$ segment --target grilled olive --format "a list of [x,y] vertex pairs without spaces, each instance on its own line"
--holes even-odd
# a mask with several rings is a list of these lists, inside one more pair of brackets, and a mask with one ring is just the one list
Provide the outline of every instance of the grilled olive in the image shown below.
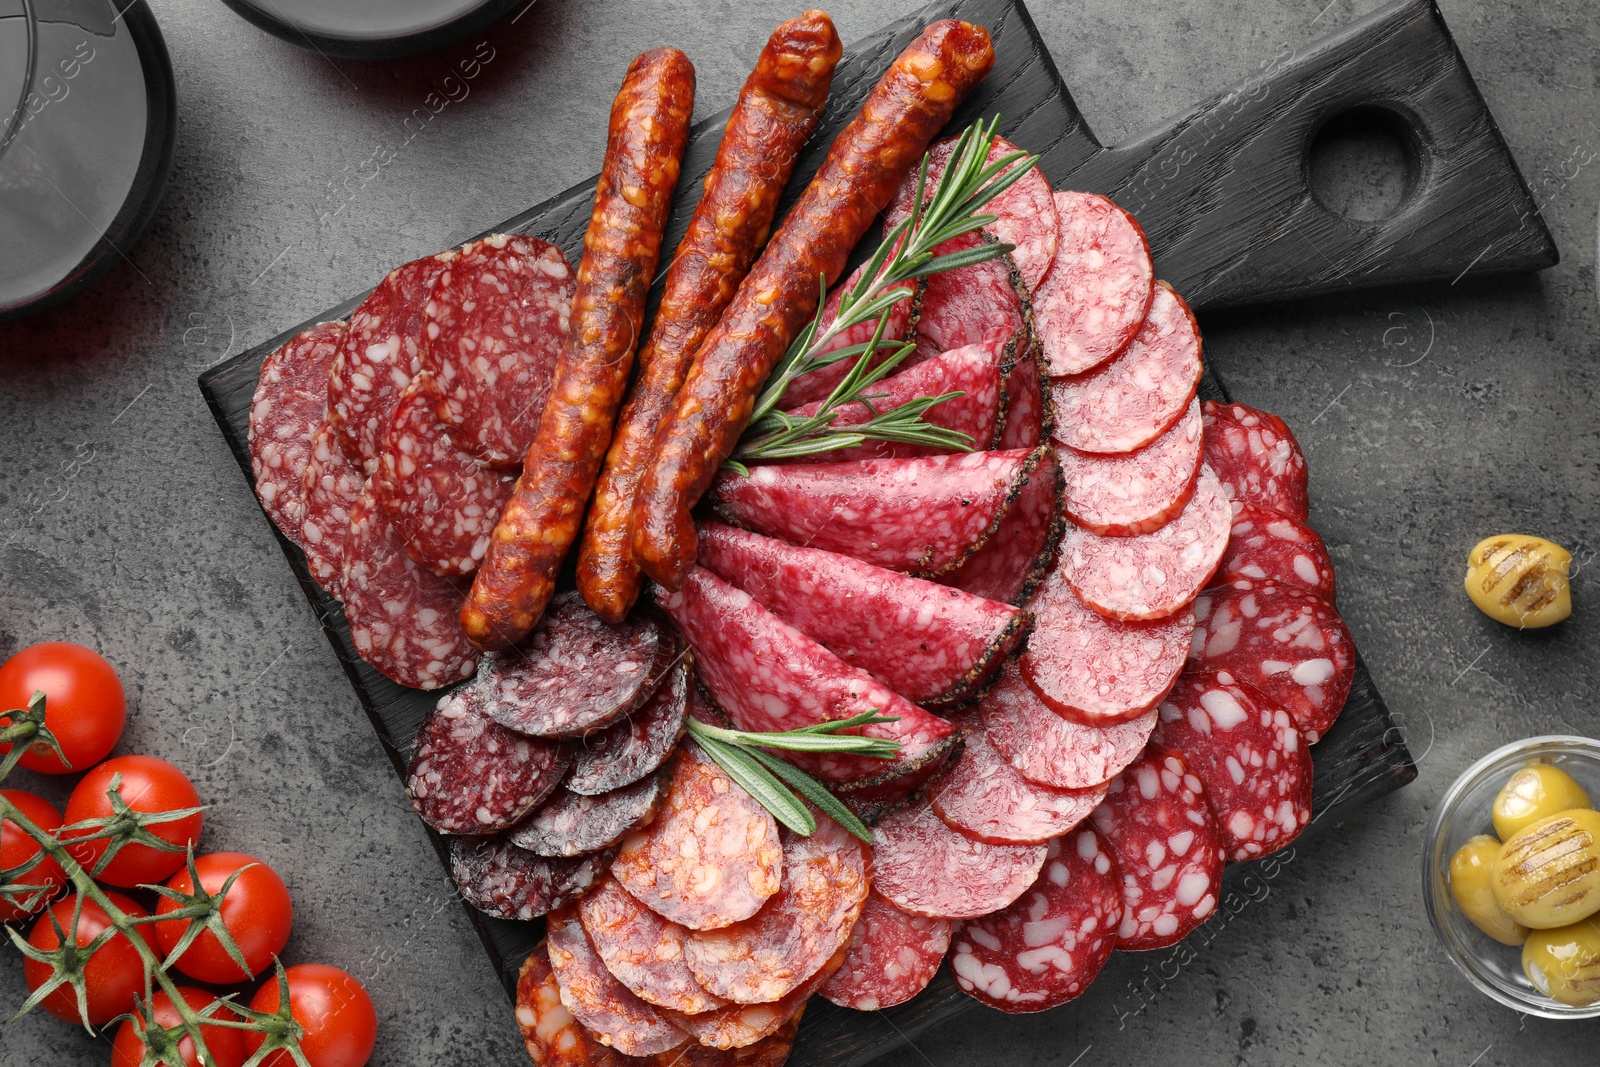
[[1565,549],[1543,538],[1520,535],[1501,535],[1483,540],[1470,552],[1465,583],[1467,594],[1483,612],[1499,622],[1520,628],[1536,628],[1550,626],[1568,617],[1572,611],[1568,578],[1571,556]]
[[1477,835],[1466,842],[1452,857],[1449,868],[1449,890],[1458,908],[1483,933],[1502,944],[1515,946],[1522,944],[1528,935],[1528,930],[1510,918],[1497,904],[1491,888],[1491,873],[1502,843],[1487,835]]
[[1591,919],[1570,926],[1532,932],[1524,946],[1522,956],[1523,969],[1528,978],[1540,992],[1563,1004],[1576,1007],[1587,1007],[1600,1001],[1600,921]]
[[1600,911],[1600,813],[1587,809],[1574,809],[1546,817],[1523,828],[1505,842],[1493,867],[1491,886],[1497,903],[1516,922],[1534,929],[1551,929],[1577,923]]
[[1492,810],[1492,818],[1496,831],[1502,840],[1508,839],[1527,826],[1548,816],[1572,809],[1593,808],[1589,796],[1573,778],[1557,767],[1546,764],[1531,764],[1516,771],[1508,780],[1496,798]]

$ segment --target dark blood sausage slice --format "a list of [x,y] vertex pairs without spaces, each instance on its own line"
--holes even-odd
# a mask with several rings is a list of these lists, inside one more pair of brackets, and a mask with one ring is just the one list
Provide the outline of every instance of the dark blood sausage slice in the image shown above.
[[456,445],[478,459],[496,466],[518,467],[532,441],[567,331],[575,282],[571,266],[560,249],[534,236],[496,234],[467,243],[433,285],[424,310],[425,343],[420,352],[421,369],[430,373],[429,385],[438,415]]
[[[984,262],[928,276],[919,307],[915,332],[917,360],[927,359],[939,353],[979,342],[1000,345],[1004,364],[1011,365],[1031,351],[1027,288],[1009,254]],[[949,254],[993,243],[993,239],[977,231],[948,240],[935,250],[936,254]]]
[[1117,947],[1130,950],[1157,949],[1173,945],[1215,913],[1219,898],[1224,860],[1221,838],[1202,783],[1177,753],[1153,746],[1111,783],[1107,799],[1090,818],[1114,851],[1123,882],[1123,907]]
[[1005,514],[1027,484],[1027,475],[1039,460],[1025,449],[835,464],[757,466],[746,476],[731,472],[718,481],[717,510],[729,522],[798,544],[846,554],[876,565],[924,576],[946,573],[971,556],[998,529]]
[[351,315],[349,329],[327,382],[327,406],[346,452],[370,475],[375,471],[383,437],[401,392],[420,368],[420,351],[424,336],[423,311],[436,278],[456,259],[455,249],[410,262],[390,272]]
[[586,734],[576,743],[572,770],[564,784],[565,790],[582,795],[598,796],[634,783],[659,768],[672,753],[684,732],[692,680],[686,656],[677,660],[648,700],[624,719],[603,730]]
[[1027,482],[993,534],[977,551],[953,571],[938,577],[940,582],[989,599],[1022,605],[1047,574],[1066,528],[1062,509],[1061,474],[1056,449],[1046,446],[1035,450],[1030,456],[1032,468],[1027,475]]
[[430,827],[443,834],[484,835],[510,828],[555,792],[569,765],[569,757],[559,744],[514,733],[487,717],[476,689],[464,686],[443,697],[419,730],[409,766],[406,787],[414,809]]
[[409,556],[436,574],[461,576],[473,572],[487,551],[497,519],[512,490],[515,479],[509,474],[484,467],[456,446],[436,414],[427,371],[417,374],[403,391],[385,436],[374,482],[380,502],[403,539]]
[[939,751],[954,727],[890,690],[884,683],[851,665],[756,602],[748,593],[723,581],[707,570],[696,566],[676,593],[659,590],[656,597],[693,650],[698,674],[707,691],[740,730],[785,731],[874,711],[899,721],[855,728],[850,732],[898,740],[903,748],[893,760],[843,753],[787,753],[785,758],[829,782],[864,785],[890,780],[923,768],[923,756]]
[[723,579],[741,588],[784,621],[825,646],[846,663],[874,675],[907,700],[928,707],[964,702],[1026,635],[1032,617],[1016,608],[820,549],[797,547],[776,539],[715,523],[703,523],[700,532],[701,564]]
[[502,838],[455,838],[451,840],[451,874],[464,901],[488,915],[509,920],[530,920],[579,898],[604,874],[613,857],[609,852],[569,858],[544,858],[510,844]]
[[629,1056],[647,1056],[680,1047],[688,1041],[686,1034],[660,1014],[655,1008],[634,995],[608,971],[590,943],[573,902],[551,913],[547,921],[547,947],[563,1004],[605,1044]]
[[962,919],[979,917],[1006,907],[1023,894],[1036,878],[1047,856],[1044,845],[999,845],[982,842],[949,827],[925,802],[883,818],[874,828],[873,888],[892,904],[911,913],[932,918]]
[[1222,579],[1235,577],[1256,580],[1271,580],[1301,587],[1332,604],[1336,595],[1335,571],[1326,547],[1320,536],[1306,524],[1287,515],[1235,499],[1231,534],[1226,553],[1217,570]]
[[582,736],[589,730],[605,727],[642,705],[661,683],[678,652],[673,637],[659,619],[646,614],[614,627],[598,619],[575,592],[557,598],[529,639],[517,650],[488,657],[474,684],[485,688],[489,714],[510,729],[536,736]]
[[[1030,782],[995,749],[980,726],[969,735],[959,761],[932,785],[928,794],[932,808],[950,827],[985,842],[996,844],[1040,844],[1067,833],[1086,818],[1105,796],[1105,784],[1074,790],[1059,789]],[[965,727],[978,724],[957,722]]]
[[1035,331],[1052,375],[1072,375],[1088,371],[1120,353],[1138,331],[1150,306],[1154,284],[1154,271],[1148,243],[1137,221],[1113,202],[1097,194],[1058,190],[1053,197],[1059,220],[1059,239],[1048,275],[1033,294]]
[[623,409],[589,508],[577,560],[578,586],[593,609],[608,621],[619,622],[637,599],[643,581],[632,558],[629,529],[635,491],[662,418],[672,404],[698,348],[724,311],[767,237],[784,187],[825,103],[842,46],[829,16],[815,9],[781,24],[768,40],[730,116],[702,194],[667,271],[649,337],[638,355],[639,373]]
[[1069,532],[1062,545],[1061,571],[1085,603],[1106,616],[1123,621],[1162,619],[1186,609],[1214,574],[1228,544],[1232,522],[1232,507],[1215,475],[1203,467],[1190,501],[1173,520],[1149,533],[1123,537],[1103,536],[1078,527]]
[[370,481],[350,512],[350,525],[341,580],[346,618],[354,647],[364,660],[392,680],[412,688],[435,689],[472,675],[479,657],[462,631],[456,613],[462,594],[452,581],[421,568],[405,552],[403,541],[383,510]]
[[1308,742],[1314,744],[1328,731],[1343,709],[1354,676],[1355,654],[1351,634],[1337,611],[1323,599],[1301,589],[1275,582],[1235,579],[1202,594],[1195,603],[1196,623],[1189,659],[1200,668],[1229,671],[1236,680],[1287,710]]
[[961,21],[934,21],[894,60],[864,101],[861,112],[839,133],[820,167],[698,353],[671,412],[666,416],[635,500],[631,534],[635,558],[648,575],[669,589],[679,588],[697,556],[693,511],[749,421],[755,400],[775,365],[816,310],[818,276],[828,281],[841,276],[852,251],[929,141],[994,65],[994,48],[986,30]]
[[1185,673],[1161,705],[1154,743],[1179,752],[1203,783],[1222,838],[1227,859],[1244,862],[1281,849],[1295,839],[1311,821],[1313,770],[1309,749],[1286,711],[1239,686],[1228,672]]
[[947,920],[913,915],[894,907],[877,894],[872,892],[855,927],[843,964],[818,993],[836,1005],[860,1011],[874,1011],[904,1003],[922,992],[936,975],[950,943],[952,924]]
[[490,548],[461,612],[462,626],[480,649],[502,649],[517,643],[538,623],[553,593],[558,572],[574,540],[612,438],[614,424],[627,385],[687,139],[694,94],[695,71],[685,55],[674,48],[657,48],[639,55],[630,66],[611,111],[606,152],[585,237],[566,340],[555,369],[551,388],[513,496],[503,511]]
[[1052,391],[1056,410],[1055,439],[1062,444],[1088,452],[1105,453],[1131,452],[1150,442],[1180,418],[1194,398],[1202,370],[1200,333],[1189,308],[1164,282],[1158,285],[1147,315],[1137,334],[1119,355],[1083,374],[1052,379]]
[[1154,707],[1181,671],[1194,628],[1194,613],[1186,609],[1157,622],[1120,622],[1101,615],[1082,601],[1059,570],[1053,572],[1030,605],[1036,619],[1028,650],[1020,658],[1021,671],[1029,686],[1057,713],[1091,726],[1105,726],[1140,718]]
[[1087,828],[1051,841],[1043,871],[1025,895],[1003,911],[959,924],[954,936],[950,968],[959,988],[982,1003],[1015,1014],[1046,1010],[1076,998],[1090,985],[1117,946],[1117,932],[1122,910],[1122,884],[1112,849],[1092,828]]
[[[856,365],[861,356],[851,356],[801,375],[789,384],[780,401],[779,407],[793,408],[821,402]],[[907,339],[920,302],[921,282],[896,286],[894,291],[903,292],[905,297],[891,306],[879,349],[875,350],[872,366],[877,366],[894,348],[887,343]],[[836,320],[843,297],[859,283],[868,264],[864,263],[831,290],[824,304],[819,333],[827,332]],[[818,356],[870,341],[876,331],[877,319],[872,319],[843,330],[816,352]]]
[[302,480],[304,516],[301,528],[301,542],[312,577],[329,594],[342,599],[342,576],[345,546],[350,528],[350,511],[365,486],[365,476],[344,452],[337,439],[337,431],[326,421],[313,437]]
[[579,902],[581,922],[592,944],[609,971],[626,987],[648,1003],[689,1014],[697,1014],[725,1006],[727,1002],[707,992],[698,984],[685,959],[684,940],[692,931],[662,917],[638,901],[612,877],[607,877]]
[[685,1015],[666,1008],[663,1013],[703,1045],[722,1050],[741,1049],[788,1031],[812,995],[826,983],[842,964],[848,950],[842,948],[813,976],[789,995],[776,1002],[746,1005],[734,1004],[696,1015]]
[[554,857],[575,856],[600,851],[617,844],[630,832],[648,823],[654,815],[665,789],[662,776],[656,775],[600,796],[586,796],[563,789],[508,834],[511,843],[542,856]]
[[1184,416],[1146,446],[1127,454],[1094,454],[1063,447],[1059,452],[1065,478],[1065,511],[1074,523],[1093,533],[1110,536],[1129,536],[1148,533],[1167,524],[1181,512],[1193,494],[1202,464],[1202,423],[1199,401],[1192,401]]
[[262,365],[249,412],[248,439],[255,490],[264,510],[283,535],[298,544],[302,543],[302,525],[305,514],[303,473],[313,452],[313,439],[327,412],[326,385],[328,373],[347,328],[343,322],[325,322],[295,336],[268,356]]
[[546,942],[541,941],[525,959],[520,970],[516,994],[515,1015],[531,1060],[538,1067],[633,1067],[638,1062],[602,1044],[581,1024],[561,1002],[560,990],[550,963]]
[[1236,403],[1226,404],[1206,400],[1202,405],[1205,457],[1233,500],[1253,503],[1305,523],[1309,513],[1307,461],[1289,427],[1277,416]]
[[987,741],[1028,780],[1063,790],[1088,790],[1107,782],[1141,754],[1157,721],[1157,711],[1151,710],[1138,718],[1107,726],[1089,726],[1061,716],[1049,708],[1023,678],[1017,666],[1008,667],[978,705]]

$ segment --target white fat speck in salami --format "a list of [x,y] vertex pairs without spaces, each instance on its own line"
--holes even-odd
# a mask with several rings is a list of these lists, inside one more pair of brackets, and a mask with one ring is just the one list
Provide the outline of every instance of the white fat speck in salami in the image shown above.
[[788,1034],[791,1043],[795,1024],[808,999],[827,982],[843,963],[847,949],[842,948],[812,977],[787,996],[776,1002],[746,1005],[736,1004],[693,1015],[662,1009],[664,1014],[703,1046],[719,1050],[751,1050],[743,1055],[714,1059],[691,1046],[685,1062],[708,1067],[748,1064],[752,1067],[780,1067],[789,1049],[781,1044],[771,1059],[760,1046],[769,1040],[776,1041]]
[[1027,482],[1003,517],[997,530],[979,549],[953,571],[939,576],[938,582],[990,599],[1013,604],[1023,604],[1048,572],[1066,527],[1062,509],[1061,474],[1057,450],[1045,445],[1030,454],[1031,468],[1026,474]]
[[312,577],[330,595],[342,599],[342,576],[345,546],[350,528],[350,511],[365,486],[365,475],[350,460],[338,443],[336,430],[326,421],[313,437],[302,480],[304,514],[301,529],[301,542]]
[[603,1043],[629,1056],[650,1056],[683,1046],[689,1037],[652,1006],[636,996],[610,974],[588,940],[574,903],[563,906],[548,917],[546,935],[550,962],[558,984],[563,1005]]
[[463,900],[475,908],[497,918],[523,921],[533,919],[579,898],[604,874],[612,859],[610,851],[571,858],[544,858],[514,846],[502,838],[457,838],[452,839],[450,857],[452,876]]
[[629,1067],[630,1059],[599,1043],[591,1032],[574,1018],[561,1002],[560,990],[551,967],[546,943],[542,940],[526,958],[519,973],[515,1013],[529,1056],[536,1067]]
[[1095,454],[1062,447],[1059,454],[1064,473],[1065,514],[1077,525],[1098,535],[1127,536],[1148,533],[1170,523],[1186,506],[1194,492],[1202,464],[1202,421],[1199,401],[1192,401],[1184,416],[1147,445],[1131,453]]
[[305,514],[304,472],[313,452],[313,438],[325,419],[327,408],[326,381],[347,329],[343,322],[325,322],[297,335],[270,354],[262,364],[248,416],[248,442],[255,489],[262,506],[281,533],[297,544],[303,544],[302,526]]
[[580,855],[600,851],[617,844],[629,833],[650,822],[665,791],[662,775],[654,775],[612,792],[595,796],[586,796],[561,789],[546,803],[510,831],[508,838],[512,844],[543,856],[555,857]]
[[[916,348],[912,361],[924,360],[946,351],[980,343],[998,345],[1007,364],[1031,352],[1032,342],[1026,286],[1010,255],[1003,255],[989,260],[928,276],[918,310],[914,333]],[[990,236],[976,231],[949,240],[935,248],[935,255],[947,255],[994,243]]]
[[950,942],[952,925],[948,920],[913,915],[897,908],[872,892],[855,927],[843,964],[820,990],[820,995],[834,1004],[860,1011],[875,1011],[901,1004],[921,993],[937,973]]
[[659,768],[672,753],[684,732],[692,682],[686,655],[678,659],[669,670],[665,679],[646,702],[622,720],[609,727],[583,735],[575,744],[572,771],[563,786],[568,792],[596,796],[634,783]]
[[[860,356],[851,356],[802,375],[790,383],[780,401],[779,407],[787,409],[808,405],[825,399],[856,365]],[[919,282],[906,282],[890,291],[902,291],[906,296],[892,305],[879,348],[875,350],[872,366],[877,366],[895,350],[891,342],[904,340],[910,330],[918,301]],[[818,336],[825,334],[836,321],[843,296],[859,283],[868,264],[862,264],[842,283],[836,286],[828,295],[819,325]],[[875,333],[878,319],[874,318],[842,331],[816,352],[818,356],[870,341]]]
[[985,843],[949,827],[927,803],[920,803],[882,819],[874,828],[873,888],[895,906],[912,913],[933,918],[964,919],[989,914],[1010,905],[1032,884],[1045,860],[1045,845],[1005,845]]
[[1255,504],[1305,523],[1309,514],[1307,464],[1302,450],[1285,422],[1276,416],[1241,404],[1207,401],[1201,406],[1204,420],[1204,448],[1206,460],[1220,478],[1231,499]]
[[1236,499],[1229,545],[1217,572],[1225,579],[1234,577],[1256,580],[1272,580],[1303,588],[1332,604],[1335,600],[1336,582],[1332,561],[1321,537],[1307,525],[1287,515]]
[[1083,374],[1118,354],[1129,344],[1146,317],[1154,292],[1154,274],[1150,250],[1143,231],[1134,218],[1104,196],[1076,191],[1057,191],[1053,197],[1059,220],[1059,237],[1050,271],[1033,296],[1035,330],[1052,376]]
[[607,877],[579,902],[580,917],[589,939],[609,971],[637,996],[651,1004],[694,1015],[725,1006],[727,1002],[710,994],[698,984],[685,959],[684,939],[692,931],[666,919],[639,902],[612,877]]
[[1022,677],[1019,667],[1009,666],[978,705],[987,741],[1027,779],[1042,785],[1067,790],[1089,790],[1108,781],[1141,754],[1157,720],[1154,709],[1130,721],[1103,726],[1086,725],[1061,716],[1047,706]]
[[1030,781],[993,747],[975,714],[970,713],[956,724],[971,730],[959,760],[930,787],[928,795],[933,810],[953,828],[985,842],[997,844],[1040,844],[1067,833],[1085,819],[1105,796],[1105,784],[1072,790],[1055,788]]

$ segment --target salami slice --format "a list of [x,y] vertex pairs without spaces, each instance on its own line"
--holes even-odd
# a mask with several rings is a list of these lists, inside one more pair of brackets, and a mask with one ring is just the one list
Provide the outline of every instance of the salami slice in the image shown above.
[[653,1007],[634,995],[607,970],[587,938],[574,902],[551,913],[547,920],[547,948],[563,1005],[603,1043],[629,1056],[649,1056],[687,1044],[688,1036]]
[[263,508],[282,534],[301,545],[305,505],[303,474],[313,451],[313,438],[327,413],[326,380],[347,328],[343,322],[325,322],[299,334],[271,353],[262,365],[249,412],[248,439],[255,490]]
[[567,330],[576,277],[564,254],[552,244],[532,236],[497,234],[464,244],[457,257],[435,281],[424,309],[425,344],[420,353],[421,367],[431,373],[430,383],[440,418],[457,445],[480,460],[498,466],[519,467],[537,429]]
[[[843,380],[859,360],[860,356],[851,356],[802,375],[791,382],[780,400],[780,407],[790,409],[821,401]],[[904,340],[909,334],[920,303],[921,282],[908,282],[894,288],[907,293],[906,297],[892,306],[880,345],[874,354],[874,366],[887,357],[892,349],[888,342]],[[836,320],[842,297],[858,284],[868,264],[862,264],[848,278],[829,293],[819,325],[819,336],[829,330]],[[877,320],[873,319],[842,331],[815,354],[820,357],[844,348],[870,341],[875,332]]]
[[[928,360],[939,353],[978,343],[1000,346],[1004,364],[1013,364],[1032,350],[1027,287],[1010,254],[927,277],[914,332],[916,344],[914,360]],[[950,254],[993,243],[993,238],[977,230],[938,245],[936,255]]]
[[1232,507],[1216,477],[1203,467],[1191,498],[1177,518],[1149,533],[1124,537],[1105,536],[1075,527],[1063,542],[1061,570],[1084,602],[1108,617],[1124,621],[1162,619],[1187,609],[1215,572],[1227,546],[1232,524]]
[[973,554],[953,571],[938,577],[941,583],[993,600],[1014,604],[1024,604],[1049,570],[1066,528],[1062,507],[1061,472],[1056,449],[1044,445],[1029,455],[1032,465],[1025,484],[993,535]]
[[1071,1001],[1083,993],[1105,965],[1116,945],[1123,904],[1120,874],[1111,848],[1092,828],[1085,828],[1051,841],[1043,871],[1025,895],[1003,911],[959,924],[954,936],[951,969],[959,989],[983,1003],[1012,1014],[1041,1011]]
[[350,528],[350,511],[361,494],[366,479],[358,467],[349,460],[338,443],[336,430],[326,421],[313,437],[302,479],[304,510],[300,539],[312,577],[330,595],[342,600],[342,576],[345,546]]
[[1045,375],[1040,370],[1037,343],[1018,353],[1006,385],[1005,420],[997,447],[1001,449],[1034,448],[1051,437],[1054,424],[1053,401],[1044,386]]
[[1153,746],[1111,783],[1107,799],[1091,817],[1094,826],[1111,845],[1123,878],[1123,909],[1118,934],[1118,948],[1147,951],[1173,945],[1216,912],[1224,863],[1222,843],[1202,782],[1178,754]]
[[899,721],[854,728],[852,732],[898,740],[903,748],[894,760],[834,752],[786,754],[791,761],[829,782],[863,784],[892,779],[921,767],[922,756],[936,750],[953,732],[953,726],[891,691],[885,684],[849,664],[760,605],[748,593],[726,583],[698,565],[691,570],[681,590],[671,593],[658,589],[657,598],[693,650],[701,683],[739,729],[754,731],[785,731],[874,711]]
[[647,701],[624,719],[605,729],[584,735],[575,747],[572,771],[563,786],[569,792],[590,796],[599,796],[632,784],[659,768],[673,752],[684,731],[692,683],[687,658],[683,656],[669,668],[666,677]]
[[698,984],[686,961],[684,940],[692,931],[666,919],[639,902],[613,878],[607,877],[579,902],[580,918],[591,943],[609,971],[627,988],[646,1002],[688,1014],[697,1014],[725,1006],[727,1002],[711,994]]
[[1035,880],[1046,858],[1044,845],[1004,845],[985,843],[951,828],[925,802],[888,816],[873,827],[874,849],[873,872],[875,890],[894,905],[910,913],[933,918],[962,919],[979,917],[1006,907],[1022,895]]
[[1161,705],[1154,743],[1179,752],[1204,785],[1219,828],[1226,857],[1233,861],[1247,861],[1283,848],[1298,836],[1310,822],[1313,774],[1310,752],[1287,712],[1238,685],[1227,671],[1184,674]]
[[1149,533],[1171,522],[1188,503],[1193,494],[1202,464],[1202,423],[1199,401],[1193,401],[1182,418],[1146,446],[1127,454],[1094,454],[1063,447],[1059,452],[1065,479],[1065,511],[1075,524],[1094,533],[1109,536],[1128,536]]
[[928,793],[931,807],[949,826],[981,841],[994,844],[1040,844],[1069,832],[1086,818],[1105,796],[1105,784],[1070,791],[1043,785],[1027,780],[989,741],[980,723],[958,721],[958,725],[978,727],[970,733],[959,761],[933,784]]
[[1106,726],[1086,725],[1061,716],[1049,708],[1026,682],[1017,667],[1008,667],[978,705],[986,739],[1024,778],[1047,787],[1065,790],[1090,790],[1110,780],[1141,754],[1157,720],[1154,709],[1135,719]]
[[486,468],[455,446],[436,413],[427,371],[415,376],[401,394],[382,445],[374,481],[380,501],[404,541],[408,554],[425,568],[442,575],[467,575],[476,570],[488,549],[497,520],[515,485],[514,475]]
[[776,1002],[746,1005],[736,1004],[694,1015],[686,1015],[663,1008],[663,1013],[702,1045],[724,1050],[744,1048],[788,1031],[810,998],[842,965],[847,949],[841,948],[815,975],[787,996]]
[[1157,287],[1147,315],[1137,334],[1119,355],[1083,374],[1053,379],[1052,390],[1057,416],[1054,433],[1060,443],[1084,451],[1100,453],[1128,453],[1150,442],[1180,418],[1194,398],[1202,370],[1200,333],[1188,306],[1164,282]]
[[365,661],[392,680],[412,688],[435,689],[472,675],[479,655],[462,630],[457,616],[463,593],[452,581],[421,568],[405,552],[403,542],[378,503],[370,481],[352,508],[341,585],[352,644]]
[[725,581],[740,587],[784,621],[823,645],[847,664],[868,672],[913,703],[934,708],[968,699],[992,668],[1018,645],[1031,625],[1031,617],[1017,608],[875,566],[844,555],[802,547],[717,523],[704,523],[699,532],[699,562]]
[[747,1045],[724,1049],[691,1043],[681,1049],[661,1054],[656,1057],[654,1067],[784,1067],[791,1055],[804,1008],[801,1004],[788,1019],[766,1035]]
[[1059,237],[1050,271],[1034,294],[1034,325],[1052,375],[1071,375],[1086,372],[1122,352],[1142,325],[1153,297],[1154,273],[1148,242],[1136,219],[1108,199],[1092,193],[1057,190],[1053,197],[1059,220]]
[[1123,622],[1105,617],[1085,604],[1058,570],[1052,573],[1030,605],[1037,622],[1027,650],[1020,659],[1021,672],[1030,687],[1057,713],[1091,726],[1105,726],[1140,718],[1155,706],[1182,668],[1194,627],[1194,613],[1187,609],[1155,622]]
[[653,817],[665,790],[663,777],[657,774],[606,794],[587,796],[563,789],[509,833],[509,840],[517,846],[546,857],[566,857],[601,851],[617,844],[629,833],[647,824]]
[[497,918],[526,921],[540,916],[579,898],[606,870],[613,858],[609,852],[570,858],[544,858],[510,844],[502,838],[457,838],[452,839],[450,855],[452,876],[463,900],[478,910]]
[[406,788],[414,809],[431,828],[443,834],[488,835],[513,826],[547,799],[557,789],[571,762],[563,747],[553,742],[525,737],[498,725],[484,713],[480,696],[472,687],[461,687],[444,696],[419,730],[408,770]]
[[621,885],[643,903],[668,919],[695,930],[716,929],[751,917],[778,891],[783,857],[775,819],[754,799],[735,783],[694,744],[685,743],[680,750],[667,794],[653,824],[625,839],[611,871]]
[[876,1011],[909,1001],[923,991],[937,973],[950,943],[952,924],[947,920],[913,915],[897,908],[872,892],[855,927],[843,964],[819,991],[824,998],[839,1006],[861,1011]]
[[951,571],[974,553],[998,528],[1006,512],[1026,485],[1028,472],[1038,461],[1026,450],[1010,450],[848,463],[754,467],[747,477],[730,472],[719,478],[716,507],[726,521],[798,544],[839,552],[877,565],[926,577]]
[[1255,504],[1305,523],[1309,513],[1307,464],[1303,453],[1288,426],[1279,417],[1241,404],[1206,401],[1203,405],[1205,459],[1220,478],[1231,499]]
[[633,1060],[600,1043],[588,1029],[581,1024],[561,1002],[560,990],[551,967],[546,943],[542,940],[522,963],[517,987],[515,1015],[531,1060],[538,1067],[633,1067]]
[[486,658],[475,684],[486,688],[489,714],[511,730],[537,736],[578,736],[609,725],[641,706],[661,683],[679,651],[670,632],[656,617],[640,613],[618,627],[605,623],[588,608],[576,592],[557,596],[529,638],[518,648]]
[[327,407],[346,451],[369,475],[375,472],[384,435],[402,391],[420,368],[419,357],[424,334],[423,311],[436,278],[457,258],[455,249],[410,262],[390,272],[351,315],[348,331],[328,378]]
[[1335,602],[1336,584],[1334,568],[1326,547],[1320,536],[1306,524],[1287,515],[1236,499],[1230,539],[1217,573],[1224,579],[1233,577],[1257,580],[1271,580],[1303,588],[1331,604]]
[[1308,743],[1315,744],[1339,717],[1353,681],[1355,662],[1352,636],[1338,612],[1324,600],[1301,589],[1275,582],[1236,579],[1202,594],[1194,604],[1197,621],[1189,659],[1199,667],[1231,672],[1235,679],[1287,711]]

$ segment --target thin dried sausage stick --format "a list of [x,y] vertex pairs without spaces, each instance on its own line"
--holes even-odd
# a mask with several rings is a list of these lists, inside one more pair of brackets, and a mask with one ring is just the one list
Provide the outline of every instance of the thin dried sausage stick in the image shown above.
[[585,505],[598,475],[628,379],[689,130],[695,83],[694,69],[682,51],[661,47],[644,53],[632,62],[611,111],[606,154],[585,239],[568,334],[541,420],[514,492],[495,529],[492,542],[461,612],[461,624],[472,643],[488,651],[515,644],[534,628],[550,598],[561,563],[577,534]]
[[635,497],[631,531],[634,558],[646,574],[671,590],[679,589],[696,556],[696,532],[689,512],[708,488],[750,418],[756,396],[779,358],[817,308],[819,274],[831,281],[842,276],[850,252],[961,101],[989,73],[995,58],[988,31],[968,23],[945,19],[929,26],[895,61],[869,95],[859,115],[836,137],[828,156],[702,346],[659,433],[653,455]]
[[609,622],[620,623],[637,599],[643,582],[628,541],[634,494],[662,419],[672,404],[697,350],[731,300],[770,232],[780,196],[824,106],[842,45],[827,13],[814,10],[780,24],[769,40],[743,88],[727,125],[713,167],[705,179],[704,192],[666,274],[664,291],[646,344],[638,354],[639,374],[624,406],[592,500],[578,552],[577,586],[594,613]]

